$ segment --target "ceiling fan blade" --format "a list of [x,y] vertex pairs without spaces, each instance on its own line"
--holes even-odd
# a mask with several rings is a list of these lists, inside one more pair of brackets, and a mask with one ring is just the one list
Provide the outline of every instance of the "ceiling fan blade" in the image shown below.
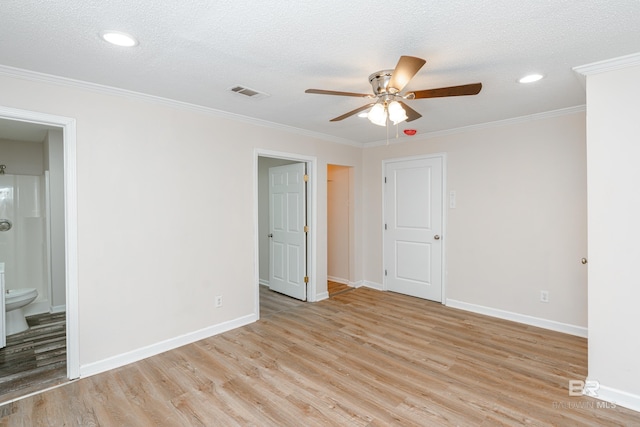
[[476,95],[481,91],[482,87],[482,83],[476,83],[472,84],[431,89],[415,91],[412,93],[415,95],[414,99],[419,99],[441,97],[459,96],[468,95]]
[[373,95],[367,94],[348,92],[335,91],[316,89],[307,89],[304,93],[317,94],[330,95],[345,96],[356,97],[373,98]]
[[410,107],[405,103],[401,101],[398,101],[402,106],[405,111],[408,118],[405,122],[410,122],[414,120],[418,119],[422,117],[422,115]]
[[348,112],[342,115],[337,117],[330,120],[331,122],[340,121],[367,109],[375,105],[375,103],[371,103],[369,104],[368,104]]
[[409,56],[401,56],[392,75],[387,87],[391,93],[395,93],[400,92],[409,82],[422,67],[427,62],[423,59]]

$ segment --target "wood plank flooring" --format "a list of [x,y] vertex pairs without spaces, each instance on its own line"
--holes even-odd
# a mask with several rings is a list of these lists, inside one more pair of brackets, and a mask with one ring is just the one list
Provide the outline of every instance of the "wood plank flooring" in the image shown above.
[[330,297],[346,292],[353,290],[354,288],[344,284],[331,281],[328,281],[328,292]]
[[259,295],[260,301],[260,317],[262,318],[270,316],[276,313],[290,309],[305,304],[305,302],[292,298],[274,291],[271,291],[268,286],[260,285]]
[[444,307],[439,304],[388,292],[360,288],[317,303],[298,304],[263,317],[260,321],[105,373],[83,379],[0,407],[0,426],[70,425],[111,426],[457,426],[640,426],[640,413],[617,407],[598,406],[598,401],[585,396],[569,397],[568,380],[586,378],[587,344],[585,339]]
[[0,401],[6,401],[66,381],[66,314],[63,312],[52,314],[47,313],[26,317],[30,330],[7,336],[7,347],[0,349]]

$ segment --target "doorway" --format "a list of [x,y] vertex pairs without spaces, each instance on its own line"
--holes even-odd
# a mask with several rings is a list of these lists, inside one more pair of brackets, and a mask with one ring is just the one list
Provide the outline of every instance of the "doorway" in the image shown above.
[[[26,311],[27,319],[34,318],[31,329],[43,331],[37,324],[41,322],[57,322],[63,330],[63,344],[66,349],[66,369],[62,370],[61,381],[78,378],[79,374],[77,282],[77,229],[76,218],[75,119],[9,108],[0,106],[0,138],[9,141],[14,140],[17,145],[22,138],[33,138],[37,135],[45,135],[43,160],[48,173],[42,174],[42,188],[46,190],[43,200],[42,211],[48,225],[45,254],[47,282],[40,290],[46,297]],[[3,402],[14,400],[25,394],[39,391],[48,386],[42,377],[34,383],[30,383],[0,397]],[[29,160],[26,164],[18,164],[12,160],[21,158],[21,156],[11,158],[6,150],[5,158],[11,159],[12,166],[7,165],[5,172],[16,171],[20,175],[30,175],[24,171],[29,168]],[[38,314],[33,316],[28,316],[35,310]],[[8,287],[17,287],[12,282]],[[6,163],[5,159],[0,159],[0,163]]]
[[[256,278],[255,311],[257,319],[262,316],[261,309],[261,300],[267,301],[265,290],[269,291],[270,279],[272,273],[270,264],[272,245],[270,226],[269,197],[269,168],[273,168],[287,165],[300,164],[304,165],[308,179],[306,186],[306,224],[308,225],[306,249],[306,273],[299,278],[308,277],[308,282],[304,284],[306,292],[306,301],[316,301],[316,196],[317,192],[316,175],[316,159],[312,157],[302,156],[295,154],[269,151],[265,150],[255,150],[254,157],[255,191],[254,197],[255,215],[254,221],[255,239]],[[277,306],[268,308],[269,313],[277,312],[280,305],[287,306],[286,301],[276,296],[276,298],[269,298],[270,303]]]
[[327,169],[327,268],[328,290],[329,297],[353,289],[354,253],[354,237],[353,233],[354,215],[353,167],[340,165],[328,164]]

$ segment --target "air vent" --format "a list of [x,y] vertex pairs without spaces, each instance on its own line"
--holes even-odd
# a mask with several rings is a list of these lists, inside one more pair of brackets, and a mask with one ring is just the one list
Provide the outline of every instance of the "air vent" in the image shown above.
[[243,96],[254,99],[258,99],[270,96],[266,93],[262,92],[243,86],[237,85],[229,88],[229,90]]

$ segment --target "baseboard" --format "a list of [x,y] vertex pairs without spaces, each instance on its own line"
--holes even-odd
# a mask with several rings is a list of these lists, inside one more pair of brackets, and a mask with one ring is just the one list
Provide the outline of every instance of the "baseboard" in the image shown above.
[[327,276],[328,281],[330,281],[342,284],[348,285],[350,284],[349,280],[332,276]]
[[259,278],[259,283],[260,285],[269,286],[269,282],[268,280],[260,279]]
[[543,328],[581,337],[587,338],[588,329],[584,327],[568,324],[507,311],[450,299],[447,299],[445,305],[450,307],[485,315]]
[[59,306],[52,306],[49,308],[49,312],[52,314],[66,312],[66,305],[61,305]]
[[370,288],[377,290],[384,291],[383,285],[375,282],[366,281],[362,281],[361,287],[362,286]]
[[635,411],[640,412],[640,395],[630,393],[600,384],[598,389],[596,390],[597,396],[593,396],[598,399],[615,405],[616,406],[621,406]]
[[240,317],[240,318],[225,322],[157,343],[99,361],[80,366],[80,378],[87,377],[120,367],[191,343],[203,339],[255,322],[259,317],[255,314]]

